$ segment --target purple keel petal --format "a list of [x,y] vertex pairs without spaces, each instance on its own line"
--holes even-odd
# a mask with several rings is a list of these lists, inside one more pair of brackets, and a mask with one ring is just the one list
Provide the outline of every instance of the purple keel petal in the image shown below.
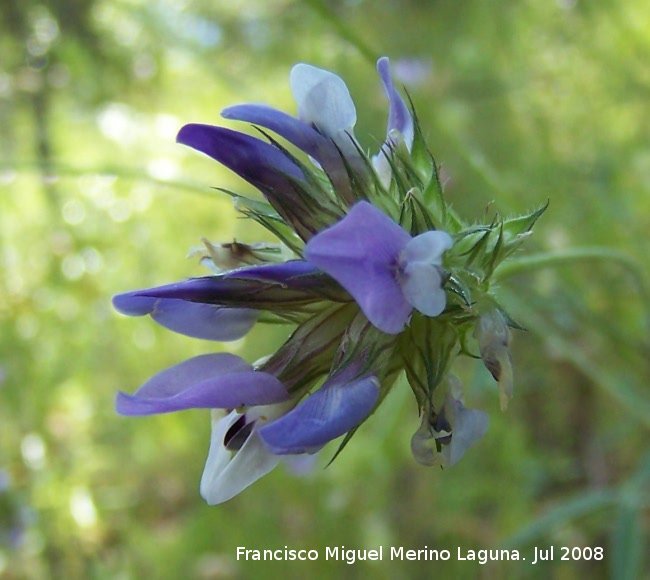
[[280,402],[288,399],[289,395],[284,387],[277,378],[267,373],[254,371],[251,366],[235,355],[223,353],[198,356],[158,373],[148,381],[132,396],[119,392],[116,398],[116,412],[125,415],[145,415],[169,412],[193,408],[236,408],[241,406],[264,405]]
[[138,295],[132,292],[118,295],[113,298],[113,304],[120,313],[132,316],[139,316],[150,314],[153,319],[161,325],[175,332],[188,336],[205,340],[226,341],[236,340],[246,335],[255,324],[259,313],[254,310],[241,308],[228,309],[210,304],[204,304],[189,302],[179,299],[158,298]]
[[392,170],[388,160],[391,155],[391,148],[399,143],[402,138],[410,152],[414,137],[414,126],[412,117],[403,99],[394,86],[390,71],[388,58],[384,57],[377,62],[377,68],[390,104],[386,140],[378,154],[373,157],[373,165],[385,187],[389,186],[392,175]]
[[[299,213],[305,211],[304,204],[296,184],[304,181],[304,175],[298,166],[290,160],[288,156],[275,147],[251,136],[227,129],[208,125],[191,124],[182,127],[177,137],[177,141],[204,153],[226,166],[261,191],[270,203],[286,220],[295,225],[294,220]],[[311,232],[307,229],[298,233],[303,236],[308,236]]]
[[[331,218],[326,211],[315,213],[313,209],[314,200],[309,192],[310,188],[300,167],[291,160],[290,156],[277,147],[245,134],[219,127],[195,124],[183,126],[177,137],[177,141],[203,152],[232,170],[261,191],[272,206],[303,240],[307,240],[315,233],[331,222]],[[334,220],[340,213],[340,209],[330,203],[329,212],[334,212]]]
[[307,260],[337,280],[354,298],[372,324],[384,332],[394,334],[401,332],[412,310],[412,306],[404,298],[397,276],[399,255],[411,239],[409,234],[382,212],[367,202],[359,202],[350,211],[346,217],[333,226],[323,231],[310,240],[305,249],[305,256]]
[[360,424],[371,412],[379,395],[379,385],[376,377],[372,376],[358,379],[350,383],[341,383],[335,380],[327,383],[293,410],[274,422],[260,429],[259,434],[262,440],[274,454],[294,454],[314,452],[330,441],[342,435]]

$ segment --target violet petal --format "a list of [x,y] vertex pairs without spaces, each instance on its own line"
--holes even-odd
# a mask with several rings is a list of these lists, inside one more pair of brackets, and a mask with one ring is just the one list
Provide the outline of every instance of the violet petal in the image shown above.
[[255,310],[242,308],[225,308],[210,304],[194,303],[179,299],[158,298],[143,296],[131,292],[118,295],[113,298],[113,304],[120,313],[132,316],[139,316],[149,314],[159,324],[175,332],[195,338],[207,340],[222,341],[238,340],[247,334],[255,324],[259,313]]
[[401,332],[413,308],[405,298],[397,278],[397,272],[399,255],[411,239],[409,234],[381,211],[367,202],[358,202],[350,211],[347,216],[333,226],[314,236],[305,247],[305,256],[308,261],[327,273],[344,287],[353,297],[372,324],[384,332],[394,334]]
[[379,396],[379,385],[375,376],[361,378],[349,383],[341,383],[335,380],[327,383],[293,410],[279,419],[260,429],[259,433],[262,440],[273,453],[282,455],[314,452],[330,441],[342,435],[357,426],[370,414]]
[[242,104],[229,107],[223,110],[221,114],[224,118],[244,121],[270,129],[287,140],[322,164],[324,159],[336,155],[340,159],[336,149],[331,140],[325,137],[308,124],[288,114],[266,105],[258,104]]
[[125,415],[145,415],[169,412],[193,408],[234,408],[242,406],[271,404],[287,400],[289,396],[281,382],[275,377],[267,373],[254,371],[251,366],[237,356],[225,353],[217,353],[197,356],[163,371],[151,378],[133,395],[119,392],[115,400],[118,413]]
[[302,171],[281,151],[269,144],[245,134],[221,127],[201,124],[188,124],[181,128],[177,136],[177,142],[191,147],[211,157],[240,175],[255,186],[263,185],[273,187],[280,187],[287,184],[287,176],[300,180],[304,178]]
[[284,153],[276,147],[248,135],[220,127],[197,124],[183,126],[178,134],[177,141],[204,153],[226,166],[261,191],[272,206],[285,220],[293,225],[299,235],[305,239],[312,235],[314,227],[301,221],[306,211],[305,202],[297,184],[304,181],[302,170]]
[[267,128],[283,137],[310,156],[321,166],[332,182],[333,186],[342,197],[347,200],[353,200],[348,170],[341,156],[344,149],[348,165],[360,176],[366,175],[365,166],[348,135],[343,136],[344,147],[318,132],[310,125],[292,116],[268,106],[259,104],[243,104],[226,108],[221,114],[224,118],[244,121]]

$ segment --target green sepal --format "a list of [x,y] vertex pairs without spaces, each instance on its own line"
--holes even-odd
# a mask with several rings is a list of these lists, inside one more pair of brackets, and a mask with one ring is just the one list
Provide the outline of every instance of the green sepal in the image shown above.
[[416,398],[420,410],[426,408],[427,404],[433,404],[436,389],[445,376],[454,357],[458,339],[457,332],[453,325],[437,319],[414,313],[408,330],[400,336],[400,346],[407,379]]
[[328,374],[342,336],[357,311],[356,304],[350,304],[328,306],[299,325],[286,342],[258,369],[276,376],[285,386],[289,392],[299,397],[303,396],[318,381]]
[[549,206],[549,199],[546,203],[533,212],[505,220],[503,224],[507,242],[516,237],[531,230],[537,221]]
[[302,257],[304,246],[304,242],[295,232],[270,205],[266,202],[255,201],[240,195],[234,194],[226,190],[222,190],[232,196],[234,204],[235,210],[245,216],[254,220],[274,235],[292,251],[298,256]]
[[407,92],[407,97],[409,101],[411,114],[413,120],[414,130],[414,138],[411,150],[411,156],[414,168],[418,173],[421,183],[426,184],[434,180],[438,183],[441,195],[443,190],[439,182],[437,166],[434,158],[426,144],[416,112],[410,97]]
[[420,189],[413,187],[407,194],[402,205],[399,221],[400,225],[409,232],[412,236],[416,236],[425,232],[438,229],[438,225],[424,203]]

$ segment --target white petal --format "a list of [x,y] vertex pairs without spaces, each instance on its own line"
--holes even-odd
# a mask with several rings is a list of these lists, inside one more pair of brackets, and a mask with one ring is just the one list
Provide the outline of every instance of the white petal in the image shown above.
[[304,122],[315,125],[321,133],[336,140],[345,138],[345,132],[352,134],[352,130],[356,122],[356,112],[355,107],[347,87],[342,79],[333,73],[302,63],[294,66],[290,75],[290,82],[292,93],[298,105],[298,117]]
[[213,426],[210,448],[200,485],[201,494],[208,504],[213,505],[227,501],[242,491],[263,476],[270,472],[279,462],[280,458],[271,454],[258,437],[256,425],[243,446],[235,454],[224,447],[224,438],[229,428],[241,417],[241,413],[233,412],[217,421]]

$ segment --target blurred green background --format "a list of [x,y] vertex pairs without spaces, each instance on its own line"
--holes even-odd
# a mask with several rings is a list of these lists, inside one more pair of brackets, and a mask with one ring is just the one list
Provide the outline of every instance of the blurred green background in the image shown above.
[[[186,0],[3,0],[0,11],[0,574],[7,578],[254,578],[259,576],[421,578],[442,574],[465,578],[648,578],[650,515],[650,428],[648,295],[650,208],[650,29],[646,0],[522,0],[516,3],[480,0],[245,0],[230,3]],[[489,212],[525,212],[550,200],[550,206],[521,256],[606,246],[612,258],[568,259],[559,266],[515,275],[501,287],[501,300],[527,331],[514,333],[516,392],[507,413],[500,413],[495,386],[481,364],[466,357],[455,370],[465,383],[467,405],[491,412],[489,434],[456,466],[444,471],[422,468],[411,459],[408,441],[420,422],[408,387],[401,385],[329,469],[327,450],[312,473],[298,477],[282,467],[224,505],[208,508],[197,494],[209,440],[209,413],[197,411],[140,419],[119,418],[112,407],[116,389],[131,391],[157,371],[193,355],[223,348],[252,361],[277,347],[289,329],[256,329],[242,342],[215,345],[175,335],[147,319],[127,319],[111,311],[110,295],[204,273],[186,254],[204,236],[215,241],[271,241],[266,234],[235,216],[228,199],[212,186],[250,193],[250,187],[215,163],[174,143],[175,132],[186,122],[220,123],[219,109],[239,102],[265,102],[295,113],[287,81],[291,65],[301,60],[334,71],[347,81],[358,108],[357,138],[372,151],[383,140],[387,107],[373,63],[380,54],[390,56],[398,83],[407,87],[446,182],[446,194],[463,216],[479,219]],[[364,547],[449,548],[450,562],[367,562],[354,565],[324,561],[324,546]],[[456,549],[518,548],[530,563],[534,547],[555,547],[555,561],[541,565],[507,562],[482,565],[456,561]],[[318,563],[235,561],[235,547],[284,548],[320,550]],[[560,546],[604,547],[604,560],[560,562]]]

